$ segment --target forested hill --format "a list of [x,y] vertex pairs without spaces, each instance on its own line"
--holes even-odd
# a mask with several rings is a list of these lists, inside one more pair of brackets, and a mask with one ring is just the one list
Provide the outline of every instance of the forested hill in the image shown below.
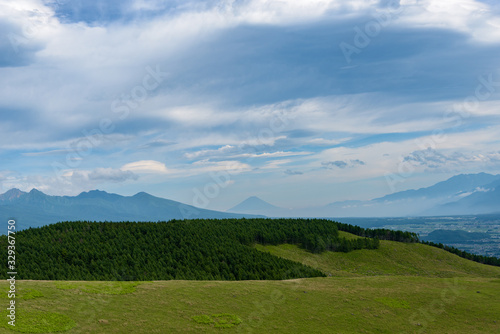
[[[74,280],[167,280],[171,279],[228,280],[281,279],[324,276],[322,272],[295,262],[277,257],[257,250],[251,246],[256,243],[275,245],[285,243],[296,244],[309,251],[319,253],[327,250],[348,252],[355,249],[374,249],[379,247],[379,240],[375,238],[360,238],[354,241],[339,237],[337,227],[357,229],[359,233],[369,233],[366,230],[325,220],[313,219],[229,219],[225,220],[192,220],[151,223],[63,222],[39,228],[32,228],[20,231],[16,234],[18,278],[23,279]],[[1,236],[0,243],[4,250],[7,246],[7,236]]]

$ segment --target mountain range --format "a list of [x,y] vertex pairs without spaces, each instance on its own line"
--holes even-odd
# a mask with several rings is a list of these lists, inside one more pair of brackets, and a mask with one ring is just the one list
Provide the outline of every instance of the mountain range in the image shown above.
[[414,216],[465,215],[500,213],[500,175],[495,175],[484,173],[476,174],[460,174],[429,187],[398,192],[381,197],[366,201],[353,200],[336,202],[313,208],[294,210],[279,208],[256,197],[252,197],[232,208],[227,212],[250,213],[257,213],[272,217],[364,217],[391,217]]
[[51,196],[34,189],[29,192],[24,192],[17,189],[11,189],[0,196],[0,219],[5,222],[10,219],[15,219],[18,229],[41,226],[62,221],[78,220],[97,221],[166,221],[174,219],[217,218],[217,219],[228,218],[255,217],[255,215],[230,213],[202,209],[171,200],[156,197],[141,191],[133,196],[124,196],[108,193],[104,191],[95,190],[87,192],[83,192],[77,196]]
[[161,198],[142,192],[132,196],[123,196],[96,190],[81,193],[77,196],[49,196],[33,188],[30,192],[24,192],[18,189],[12,189],[0,195],[0,220],[16,219],[19,228],[36,227],[58,222],[74,220],[103,221],[165,221],[173,219],[264,217],[392,217],[492,214],[500,213],[500,175],[480,173],[478,174],[461,174],[429,187],[398,192],[367,201],[345,201],[331,203],[327,205],[304,209],[286,209],[275,206],[255,196],[250,197],[225,212],[202,209],[171,200]]

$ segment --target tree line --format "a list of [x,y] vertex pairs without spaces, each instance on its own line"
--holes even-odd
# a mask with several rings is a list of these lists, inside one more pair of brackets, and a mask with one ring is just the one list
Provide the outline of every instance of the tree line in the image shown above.
[[412,243],[419,242],[419,236],[417,233],[405,231],[385,229],[374,229],[364,228],[354,225],[335,222],[337,229],[343,231],[363,237],[376,238],[382,240],[396,241],[399,242]]
[[500,258],[473,254],[459,249],[451,246],[445,245],[441,243],[436,243],[428,241],[421,241],[422,244],[428,245],[434,247],[439,248],[466,259],[471,260],[483,264],[491,265],[496,266],[500,266]]
[[[164,280],[175,279],[198,280],[274,280],[307,277],[321,277],[325,274],[305,265],[256,250],[252,245],[256,243],[277,245],[285,243],[296,244],[312,252],[318,253],[328,250],[347,252],[356,249],[373,249],[379,247],[378,239],[347,240],[339,237],[336,223],[328,220],[312,219],[202,219],[194,220],[143,223],[129,222],[114,223],[108,222],[89,222],[85,221],[65,222],[19,231],[16,236],[16,259],[18,279],[77,280]],[[2,249],[7,250],[7,237],[2,235],[0,242]]]
[[[297,245],[313,253],[332,251],[348,252],[360,249],[377,249],[380,245],[379,239],[406,242],[419,242],[418,235],[413,233],[380,229],[368,229],[323,219],[224,219],[172,220],[168,222],[123,222],[119,223],[78,221],[74,222],[63,222],[38,228],[30,228],[16,233],[16,259],[18,279],[53,280],[169,280],[173,279],[196,280],[275,280],[308,277],[321,277],[326,275],[316,269],[260,251],[252,247],[255,243],[275,245],[286,243]],[[498,265],[498,262],[444,246],[441,248],[482,263]],[[0,245],[5,253],[4,258],[7,262],[7,236],[0,236]],[[339,236],[339,231],[350,232],[363,238],[348,239]]]

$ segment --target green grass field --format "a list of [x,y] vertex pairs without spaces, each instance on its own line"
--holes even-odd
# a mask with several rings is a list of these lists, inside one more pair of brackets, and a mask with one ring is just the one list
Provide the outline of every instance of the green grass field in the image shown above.
[[[383,275],[407,275],[429,277],[500,277],[500,267],[488,266],[464,259],[458,256],[440,249],[421,244],[386,241],[382,240],[379,249],[373,250],[358,250],[347,253],[335,252],[327,252],[320,254],[311,254],[294,245],[267,246],[255,245],[257,249],[288,259],[304,263],[333,276],[342,276],[349,277]],[[348,238],[359,238],[354,235],[345,232],[339,231],[340,236]]]
[[[39,333],[63,331],[69,333],[324,333],[500,333],[500,268],[478,264],[430,246],[382,241],[379,250],[361,250],[348,253],[335,253],[311,254],[295,246],[255,246],[260,250],[305,263],[332,275],[331,277],[277,281],[170,281],[148,282],[71,282],[49,281],[17,281],[16,331]],[[1,286],[5,292],[0,301],[4,305],[0,333],[14,333],[6,316],[8,284],[5,280]]]

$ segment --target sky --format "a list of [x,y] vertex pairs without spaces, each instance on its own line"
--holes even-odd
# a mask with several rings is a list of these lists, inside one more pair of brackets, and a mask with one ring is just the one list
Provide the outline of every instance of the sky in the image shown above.
[[0,194],[14,187],[26,191],[36,188],[50,195],[75,195],[94,188],[129,196],[141,191],[204,208],[225,210],[254,195],[280,207],[299,208],[346,200],[366,200],[403,190],[429,186],[459,173],[500,173],[500,2],[491,0],[247,0],[180,1],[132,0],[111,1],[79,0],[0,0]]

